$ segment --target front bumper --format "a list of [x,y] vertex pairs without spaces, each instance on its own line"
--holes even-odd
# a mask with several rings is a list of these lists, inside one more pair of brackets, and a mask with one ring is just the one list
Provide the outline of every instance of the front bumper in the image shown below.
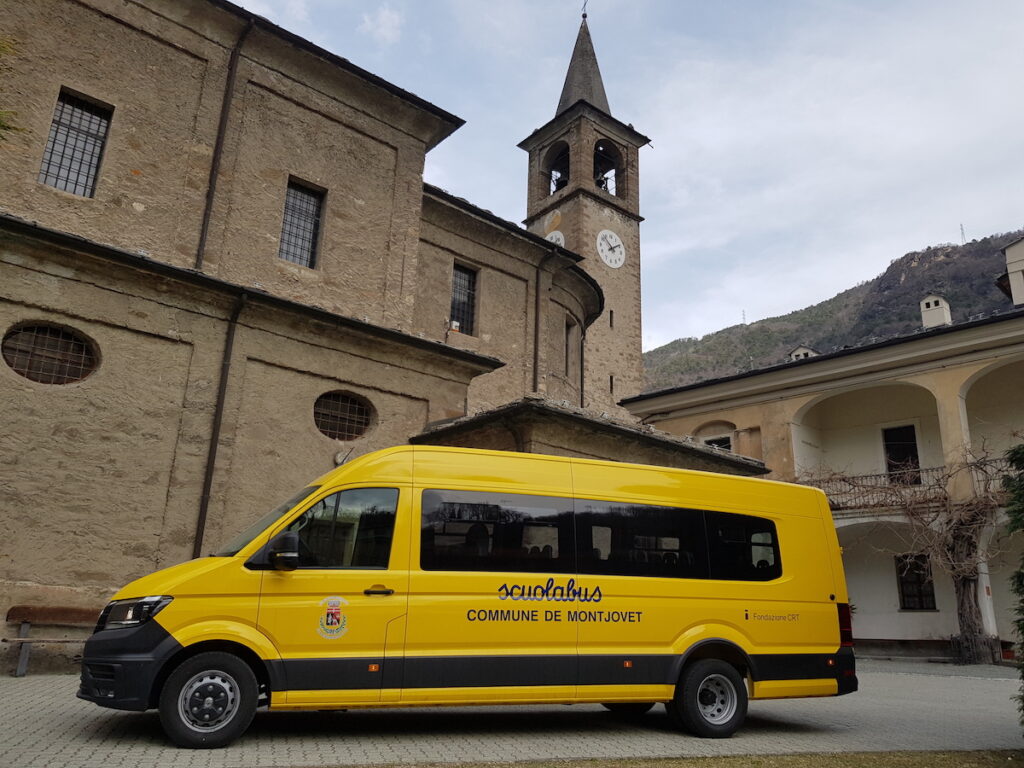
[[83,656],[80,688],[77,697],[105,707],[126,710],[143,711],[156,705],[154,686],[162,668],[182,647],[154,618],[137,627],[98,631],[86,641]]

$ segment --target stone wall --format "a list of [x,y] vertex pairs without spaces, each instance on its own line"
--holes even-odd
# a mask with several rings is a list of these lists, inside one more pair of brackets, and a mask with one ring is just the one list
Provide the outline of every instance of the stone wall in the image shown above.
[[[4,231],[0,246],[0,335],[19,323],[36,322],[71,329],[89,339],[99,356],[96,370],[81,381],[63,385],[37,383],[0,364],[0,468],[0,525],[7,532],[0,546],[0,613],[19,602],[99,608],[124,582],[192,557],[229,319],[238,306],[238,292],[184,274],[178,280]],[[212,551],[247,524],[343,459],[401,443],[433,421],[463,414],[470,379],[497,364],[390,332],[272,303],[255,294],[241,307],[230,365],[216,465],[202,551]],[[365,397],[374,410],[366,435],[347,442],[326,437],[313,422],[313,404],[321,394],[339,390]]]
[[[564,353],[566,316],[572,317],[578,327],[583,327],[600,302],[597,291],[573,271],[574,262],[520,233],[498,227],[470,211],[428,193],[424,202],[414,329],[416,333],[457,347],[502,359],[506,366],[476,379],[470,386],[469,412],[487,410],[535,392],[576,403],[580,400],[580,379],[577,371],[566,377]],[[452,271],[455,264],[477,270],[476,322],[472,333],[452,332],[447,328],[451,305]],[[541,296],[540,334],[535,326],[538,289]],[[535,366],[538,373],[534,387]]]
[[[21,132],[11,133],[0,169],[3,209],[44,225],[145,254],[185,268],[195,264],[232,50],[242,37],[202,269],[224,279],[392,327],[406,327],[411,319],[425,151],[459,124],[456,117],[443,118],[259,26],[247,32],[245,19],[201,0],[128,4],[107,0],[0,0],[5,32],[17,47],[4,85],[5,107],[15,111]],[[63,88],[113,109],[94,197],[74,195],[36,181],[57,99]],[[312,270],[277,258],[285,193],[290,177],[325,191],[318,262]]]

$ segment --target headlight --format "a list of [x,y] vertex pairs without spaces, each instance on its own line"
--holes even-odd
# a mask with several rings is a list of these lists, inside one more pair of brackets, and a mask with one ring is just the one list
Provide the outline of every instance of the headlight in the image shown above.
[[149,620],[173,600],[171,596],[146,596],[148,597],[114,601],[108,604],[101,614],[96,631],[137,626]]

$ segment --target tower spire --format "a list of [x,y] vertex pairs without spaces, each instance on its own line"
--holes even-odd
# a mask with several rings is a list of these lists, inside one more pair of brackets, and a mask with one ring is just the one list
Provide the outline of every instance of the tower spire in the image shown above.
[[578,101],[582,100],[610,115],[610,111],[597,60],[587,23],[587,14],[584,10],[581,24],[556,112],[556,117]]

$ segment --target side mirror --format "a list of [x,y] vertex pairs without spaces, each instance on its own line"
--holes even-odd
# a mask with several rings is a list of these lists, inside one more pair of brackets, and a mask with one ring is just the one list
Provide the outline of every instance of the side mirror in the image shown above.
[[286,571],[293,571],[299,566],[299,539],[297,531],[286,531],[275,537],[269,544],[270,563],[275,570]]

